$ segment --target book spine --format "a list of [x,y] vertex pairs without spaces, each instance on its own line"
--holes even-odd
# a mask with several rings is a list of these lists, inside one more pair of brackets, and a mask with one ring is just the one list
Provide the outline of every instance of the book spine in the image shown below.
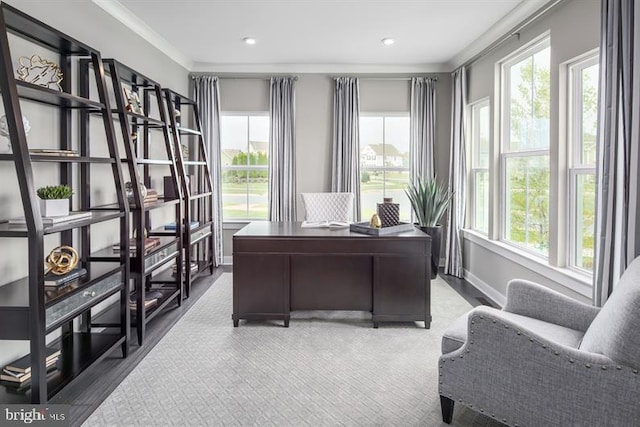
[[45,280],[45,285],[50,286],[58,286],[72,281],[84,276],[88,272],[84,269],[74,272],[55,280],[51,279]]

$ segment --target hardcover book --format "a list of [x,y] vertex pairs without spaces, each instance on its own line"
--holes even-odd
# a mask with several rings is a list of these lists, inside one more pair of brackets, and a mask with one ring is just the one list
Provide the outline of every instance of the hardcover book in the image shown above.
[[87,273],[87,269],[77,267],[68,273],[63,275],[56,275],[50,272],[44,278],[44,284],[45,288],[58,288],[75,280],[85,276]]
[[[30,353],[24,356],[5,366],[4,369],[19,373],[31,373],[30,358]],[[54,364],[61,353],[60,349],[50,348],[46,348],[46,361],[48,366],[53,360]]]

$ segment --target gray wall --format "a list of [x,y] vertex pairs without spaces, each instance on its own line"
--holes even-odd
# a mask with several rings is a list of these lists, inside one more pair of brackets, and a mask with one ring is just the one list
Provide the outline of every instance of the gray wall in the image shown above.
[[[296,151],[297,167],[296,174],[298,194],[305,192],[321,192],[330,191],[331,182],[333,80],[330,74],[300,74],[298,78],[296,93]],[[246,112],[269,111],[269,81],[261,78],[253,79],[234,79],[222,74],[220,81],[221,108],[223,112]],[[410,112],[410,80],[380,80],[365,77],[360,83],[361,112]],[[437,107],[436,115],[437,121],[435,154],[436,158],[436,170],[440,178],[446,181],[448,174],[451,102],[451,78],[449,73],[439,73],[436,89]],[[232,255],[232,236],[238,227],[233,229],[227,228],[224,233],[224,254],[228,257]],[[298,195],[298,219],[302,219],[304,214],[302,204]],[[377,76],[378,77],[406,77],[406,75]]]
[[[551,41],[551,153],[552,158],[551,171],[551,182],[559,182],[559,192],[553,191],[550,196],[553,200],[562,200],[566,199],[565,184],[566,159],[563,147],[565,145],[560,117],[565,113],[561,103],[566,91],[560,86],[562,64],[599,46],[600,8],[600,0],[569,0],[522,31],[519,38],[513,37],[493,52],[472,65],[468,71],[469,103],[486,97],[490,98],[494,129],[497,121],[494,113],[497,107],[496,90],[496,64],[508,55],[549,30]],[[525,278],[539,282],[566,294],[584,301],[590,301],[587,297],[578,294],[561,285],[558,281],[542,275],[537,271],[505,258],[494,251],[488,250],[471,241],[466,240],[464,266],[471,275],[471,281],[480,281],[504,295],[508,281],[513,278]],[[560,244],[550,249],[550,263],[559,267],[563,266],[566,250],[564,236],[557,237],[564,225],[565,211],[556,209],[550,212],[552,240],[558,240]],[[494,230],[493,236],[497,236],[497,222],[491,225]],[[495,200],[490,202],[496,213],[498,205]],[[493,169],[497,170],[498,164],[494,155]],[[494,182],[498,183],[499,175],[493,174]],[[494,186],[494,195],[499,187]]]
[[[165,86],[184,93],[188,90],[188,71],[120,23],[90,1],[59,0],[53,1],[23,1],[9,0],[8,3],[61,31],[101,51],[103,58],[112,57],[155,79]],[[32,129],[28,138],[31,147],[51,147],[50,135],[56,135],[58,126],[58,113],[52,109],[28,102],[22,102],[23,113],[30,121]],[[25,239],[4,239],[0,249],[0,269],[3,275],[2,284],[26,275],[27,244]],[[23,215],[14,166],[7,161],[0,164],[0,180],[4,183],[0,192],[0,218],[5,219]],[[0,366],[29,351],[27,342],[3,341],[0,345]],[[55,61],[54,55],[12,36],[10,42],[14,61],[21,55],[39,54]],[[55,166],[40,163],[34,166],[36,187],[57,182],[58,174]],[[100,233],[102,225],[92,228],[93,246],[110,244],[114,236],[107,233]],[[58,244],[58,236],[48,236],[45,240],[45,252]],[[103,194],[114,194],[114,190],[108,187]],[[103,173],[111,177],[108,169],[93,173]],[[4,137],[0,138],[3,149],[7,141]],[[64,76],[75,80],[75,76]],[[47,338],[54,339],[55,333]]]

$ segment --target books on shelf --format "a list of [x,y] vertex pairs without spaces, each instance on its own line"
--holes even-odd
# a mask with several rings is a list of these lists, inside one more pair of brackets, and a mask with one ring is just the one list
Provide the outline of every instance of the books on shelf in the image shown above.
[[[161,244],[160,237],[146,237],[145,240],[145,254],[149,252],[153,249]],[[129,245],[130,249],[130,254],[135,254],[137,248],[136,243],[136,239],[130,239]],[[116,254],[120,254],[120,243],[112,245],[113,252]]]
[[78,157],[79,153],[75,150],[51,149],[29,149],[29,154],[44,155],[64,157]]
[[57,289],[62,287],[86,275],[88,271],[84,268],[76,267],[71,271],[63,275],[57,275],[50,272],[44,276],[44,284],[45,288],[53,288]]
[[[4,385],[14,387],[22,387],[29,383],[31,376],[31,372],[25,373],[18,373],[10,370],[4,367],[0,376],[0,380]],[[46,369],[48,373],[58,368],[57,367],[56,362],[57,364],[58,357],[46,362]]]
[[[191,274],[194,274],[198,272],[199,266],[197,262],[191,260],[190,265]],[[174,263],[173,267],[172,268],[172,276],[176,277],[175,276],[177,272],[177,263]],[[183,273],[185,272],[186,266],[185,262],[183,261],[182,265],[183,269]]]
[[[92,216],[92,212],[70,212],[69,215],[64,216],[50,217],[42,217],[43,225],[48,226],[55,225],[63,223],[76,221],[88,218]],[[26,220],[23,216],[18,218],[14,218],[9,220],[9,225],[22,226],[26,225]]]
[[[176,224],[174,223],[168,223],[170,224],[166,224],[164,227],[165,230],[172,230],[170,231],[176,230]],[[190,229],[194,229],[198,227],[200,224],[200,222],[198,221],[191,221],[190,224]]]
[[159,200],[159,197],[157,191],[152,189],[148,189],[145,197],[143,202],[146,204],[155,203]]
[[[156,306],[160,300],[163,296],[162,292],[156,291],[149,291],[145,293],[145,298],[144,305],[145,311]],[[135,311],[137,307],[137,300],[130,300],[129,304],[130,310]]]
[[337,221],[333,220],[331,221],[303,221],[301,227],[304,228],[345,228],[349,227],[350,223],[345,221]]
[[[30,354],[28,354],[8,364],[3,368],[3,373],[5,369],[6,370],[19,374],[29,374],[31,371],[31,359]],[[55,364],[61,353],[59,349],[50,348],[46,348],[46,360],[47,366],[51,364]]]

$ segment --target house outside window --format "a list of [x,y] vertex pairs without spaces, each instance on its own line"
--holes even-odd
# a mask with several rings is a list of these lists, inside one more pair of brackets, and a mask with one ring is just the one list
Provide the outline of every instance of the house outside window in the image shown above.
[[519,53],[501,64],[501,111],[501,162],[502,240],[515,245],[544,257],[548,256],[549,242],[550,130],[550,40],[546,38],[541,41]]
[[595,53],[585,58],[569,65],[569,109],[568,120],[570,149],[569,162],[569,197],[570,203],[569,216],[569,256],[568,265],[572,268],[592,273],[594,259],[596,164],[596,147],[598,112],[598,84],[599,74],[598,55]]
[[360,142],[361,200],[361,215],[363,221],[368,221],[376,211],[378,203],[382,203],[385,197],[393,197],[393,203],[400,203],[400,216],[401,220],[409,221],[411,216],[410,203],[405,193],[409,180],[409,136],[410,130],[408,114],[371,114],[361,113],[359,122]]
[[267,219],[268,215],[268,164],[269,130],[269,117],[267,112],[258,113],[221,113],[221,154],[223,221]]

